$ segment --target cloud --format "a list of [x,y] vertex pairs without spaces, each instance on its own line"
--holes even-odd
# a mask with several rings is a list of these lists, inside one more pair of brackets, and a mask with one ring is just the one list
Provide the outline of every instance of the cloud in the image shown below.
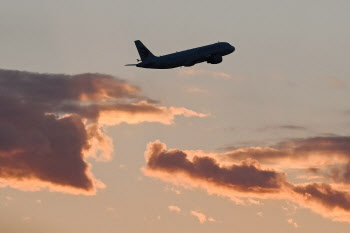
[[288,223],[292,225],[296,228],[297,228],[300,226],[291,218],[287,220]]
[[279,125],[277,126],[267,126],[259,129],[258,131],[276,130],[288,130],[303,131],[307,130],[307,128],[303,126],[295,125]]
[[[263,163],[278,167],[297,168],[314,169],[316,169],[315,173],[322,171],[319,168],[341,163],[346,164],[350,159],[350,137],[344,136],[331,136],[327,137],[315,137],[295,139],[286,140],[269,147],[258,147],[238,148],[219,155],[220,159],[227,161],[239,161],[248,158],[257,160],[261,163]],[[309,167],[311,163],[313,167]],[[342,168],[346,169],[348,168],[344,167]]]
[[192,216],[196,217],[198,221],[202,224],[203,224],[208,221],[211,222],[216,222],[216,220],[212,217],[208,217],[203,213],[195,210],[191,210],[190,213]]
[[178,195],[182,194],[181,193],[181,191],[173,187],[171,187],[170,190]]
[[0,69],[0,187],[10,186],[17,189],[33,191],[47,188],[52,191],[58,191],[67,193],[93,195],[98,189],[106,186],[91,173],[91,164],[85,160],[90,157],[98,161],[110,161],[113,150],[113,142],[104,132],[104,127],[121,123],[134,124],[145,122],[157,122],[165,124],[172,124],[176,115],[182,115],[186,117],[203,117],[207,115],[181,107],[165,107],[150,99],[141,95],[139,88],[124,81],[109,75],[99,74],[83,74],[75,75],[53,74],[44,74]]
[[[193,210],[189,212],[191,213],[190,214],[198,219],[198,221],[202,224],[208,221],[209,220],[206,215],[198,211]],[[216,222],[214,221],[216,220],[210,217],[210,221],[212,222]]]
[[349,192],[334,189],[331,185],[322,183],[312,183],[305,185],[299,185],[292,188],[294,192],[302,195],[302,199],[299,200],[301,205],[311,207],[313,211],[319,213],[325,217],[328,217],[336,221],[341,221],[350,222],[350,197]]
[[181,208],[175,205],[169,205],[168,207],[169,211],[180,213],[181,212]]
[[219,185],[220,186],[228,186],[236,190],[243,192],[257,192],[266,193],[279,191],[285,179],[284,175],[271,170],[261,170],[256,162],[247,160],[238,165],[233,165],[229,167],[221,167],[216,160],[210,157],[203,157],[195,156],[191,161],[185,152],[178,150],[166,150],[166,145],[158,141],[148,144],[148,148],[145,153],[147,164],[147,171],[153,172],[153,170],[167,173],[171,172],[175,174],[181,174],[186,176],[190,180],[206,180],[210,183]]
[[[219,154],[201,151],[184,151],[176,149],[167,149],[165,144],[158,141],[149,143],[145,155],[147,165],[143,170],[145,175],[161,179],[186,188],[200,188],[205,190],[210,194],[226,197],[239,204],[249,204],[252,198],[263,199],[282,199],[292,201],[298,204],[335,221],[343,221],[350,222],[350,195],[346,188],[336,189],[341,183],[316,183],[294,184],[287,180],[286,175],[294,165],[294,160],[305,164],[322,164],[328,161],[327,166],[335,162],[344,161],[349,158],[349,137],[336,137],[334,138],[318,138],[296,139],[277,144],[276,148],[241,148],[231,152]],[[275,163],[279,163],[281,158],[289,160],[290,168],[285,162],[284,170],[278,169]],[[335,178],[328,176],[328,181],[337,182]],[[312,169],[315,173],[319,170]],[[339,157],[334,160],[334,156]],[[321,162],[316,160],[320,158]]]

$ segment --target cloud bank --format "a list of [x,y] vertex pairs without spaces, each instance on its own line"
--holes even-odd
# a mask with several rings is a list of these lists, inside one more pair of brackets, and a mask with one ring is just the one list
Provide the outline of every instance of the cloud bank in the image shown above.
[[176,115],[203,117],[206,115],[181,107],[166,107],[141,95],[139,88],[124,81],[109,75],[91,73],[75,75],[53,74],[44,74],[0,69],[0,187],[9,186],[23,190],[39,190],[43,188],[48,188],[52,191],[91,195],[95,194],[98,188],[106,187],[102,182],[95,178],[91,171],[91,165],[85,160],[89,157],[99,161],[110,161],[113,150],[113,142],[103,131],[104,127],[122,123],[135,124],[146,122],[158,122],[164,124],[172,124]]
[[[350,137],[314,137],[316,138],[296,139],[282,142],[272,147],[262,148],[257,147],[236,149],[225,153],[213,153],[202,151],[184,151],[176,149],[167,149],[165,144],[158,141],[149,143],[145,155],[147,165],[143,170],[146,175],[162,179],[164,181],[190,188],[200,188],[205,190],[210,194],[228,197],[233,201],[240,204],[250,204],[253,199],[280,199],[289,200],[335,221],[341,221],[350,222],[350,188],[349,183]],[[310,183],[309,182],[297,183],[287,179],[291,177],[289,173],[306,174],[312,175],[316,174],[322,179],[318,182]]]

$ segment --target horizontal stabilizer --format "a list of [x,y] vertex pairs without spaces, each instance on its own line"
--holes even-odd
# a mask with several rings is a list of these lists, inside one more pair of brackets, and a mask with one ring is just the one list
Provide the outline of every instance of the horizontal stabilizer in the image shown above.
[[138,64],[127,64],[124,66],[136,66]]

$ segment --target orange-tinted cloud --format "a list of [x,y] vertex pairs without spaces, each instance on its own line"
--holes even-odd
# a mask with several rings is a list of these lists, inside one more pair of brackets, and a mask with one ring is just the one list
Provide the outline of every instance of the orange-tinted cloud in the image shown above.
[[252,160],[248,160],[244,161],[240,164],[234,164],[228,167],[223,167],[213,158],[204,156],[202,157],[194,156],[192,160],[190,160],[185,152],[178,150],[166,150],[166,145],[158,141],[154,143],[150,143],[146,152],[147,169],[151,171],[153,170],[166,172],[179,173],[188,176],[189,179],[196,180],[206,180],[210,183],[216,184],[222,186],[228,186],[241,192],[266,193],[279,191],[284,182],[285,178],[283,174],[270,170],[264,170],[259,168],[259,164]]
[[287,221],[288,223],[292,225],[296,228],[297,228],[300,226],[295,222],[296,221],[291,218],[290,217]]
[[112,140],[103,132],[102,126],[119,124],[123,122],[133,124],[144,122],[159,122],[165,124],[173,124],[174,117],[178,115],[202,117],[206,115],[184,108],[158,106],[160,105],[155,102],[141,95],[139,88],[112,76],[100,74],[84,74],[76,75],[44,74],[6,70],[0,70],[0,187],[9,186],[23,190],[38,190],[45,188],[55,191],[90,195],[95,194],[98,188],[106,187],[101,181],[97,180],[91,172],[91,164],[86,162],[86,157],[91,157],[99,161],[110,161],[113,148]]
[[203,213],[196,211],[193,210],[190,212],[192,216],[196,217],[201,224],[205,223],[207,220],[206,214],[205,216]]
[[[231,162],[220,159],[224,154],[219,154],[207,153],[200,151],[183,151],[176,149],[168,150],[165,144],[158,141],[149,144],[145,153],[147,165],[143,170],[146,175],[162,179],[162,180],[186,187],[196,187],[204,189],[209,193],[227,197],[236,202],[241,204],[248,203],[251,198],[270,199],[283,199],[293,201],[304,207],[309,208],[313,211],[336,221],[345,221],[350,222],[350,194],[345,190],[338,190],[335,185],[326,183],[294,184],[287,180],[285,174],[289,169],[283,171],[272,168],[268,168],[268,164],[262,164],[256,159],[260,157],[264,159],[272,157],[287,156],[283,153],[278,153],[273,149],[265,150],[262,155],[259,150],[254,149],[251,158],[247,151],[239,153],[240,161],[231,160]],[[319,151],[331,151],[332,148],[339,153],[345,153],[346,143],[340,138],[335,140],[335,145],[332,146],[324,142],[329,140],[319,138],[299,141],[300,145],[296,151],[302,151],[302,153],[310,153],[311,149],[310,145],[318,145]],[[281,148],[289,147],[281,143]],[[271,151],[272,155],[267,157],[268,151]],[[320,146],[314,141],[323,142]]]
[[294,159],[306,156],[312,156],[316,154],[325,155],[329,154],[342,156],[350,158],[350,137],[344,136],[332,136],[328,137],[313,137],[309,138],[293,139],[280,142],[273,146],[264,148],[255,147],[249,148],[242,148],[227,153],[228,157],[236,158],[237,157],[241,158],[248,157],[253,157],[260,160],[263,159],[278,159],[282,157],[288,157]]
[[323,183],[310,183],[312,184],[301,185],[297,185],[293,187],[293,191],[298,194],[301,194],[301,197],[294,197],[298,203],[305,207],[308,207],[315,212],[320,214],[325,217],[331,218],[335,221],[341,221],[350,222],[350,193],[345,190],[338,190],[332,187],[331,185]]
[[181,208],[175,205],[169,205],[168,207],[169,211],[180,213],[181,212]]
[[234,162],[249,158],[254,159],[264,164],[282,169],[289,169],[294,168],[305,169],[309,173],[313,173],[313,175],[320,175],[331,179],[335,182],[350,183],[350,137],[344,136],[329,136],[327,137],[316,137],[297,139],[293,139],[281,142],[271,147],[259,147],[239,148],[219,155],[220,160]]
[[194,210],[191,210],[190,213],[192,216],[196,217],[198,221],[202,224],[203,224],[208,221],[211,222],[216,222],[216,220],[215,219],[211,217],[207,217],[204,213]]

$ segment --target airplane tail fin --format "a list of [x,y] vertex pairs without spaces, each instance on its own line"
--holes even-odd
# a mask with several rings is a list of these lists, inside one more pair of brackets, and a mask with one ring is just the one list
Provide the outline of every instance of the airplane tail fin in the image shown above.
[[155,57],[146,47],[140,40],[136,40],[135,43],[136,46],[140,56],[141,60],[143,61],[151,57]]

